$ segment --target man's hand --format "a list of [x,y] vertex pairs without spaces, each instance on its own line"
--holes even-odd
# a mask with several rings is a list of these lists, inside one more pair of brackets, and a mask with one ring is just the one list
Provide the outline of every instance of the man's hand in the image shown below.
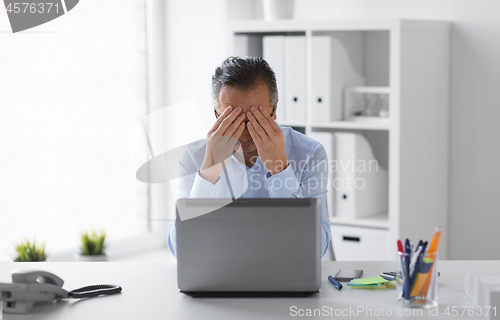
[[271,117],[261,105],[258,110],[255,106],[252,106],[247,114],[249,121],[247,125],[248,130],[257,148],[257,151],[260,158],[266,169],[273,175],[280,172],[285,169],[288,165],[285,148],[283,133],[272,117]]
[[207,135],[207,141],[205,157],[200,170],[200,176],[214,184],[216,183],[223,168],[221,162],[229,160],[239,143],[239,138],[245,128],[245,124],[242,122],[245,118],[245,114],[241,112],[241,108],[228,106],[224,111],[217,119]]

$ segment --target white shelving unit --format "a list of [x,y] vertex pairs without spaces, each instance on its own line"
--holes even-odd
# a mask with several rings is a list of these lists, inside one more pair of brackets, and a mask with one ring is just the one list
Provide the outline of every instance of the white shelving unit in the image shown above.
[[[304,35],[306,46],[306,110],[307,118],[302,121],[277,121],[282,125],[300,127],[307,134],[317,131],[336,132],[354,132],[362,134],[369,141],[378,160],[389,171],[388,212],[361,219],[341,219],[336,217],[334,212],[330,210],[334,247],[338,260],[392,260],[395,256],[397,239],[409,238],[415,242],[421,239],[431,240],[434,226],[448,227],[448,214],[449,100],[449,23],[438,21],[390,20],[328,21],[301,21],[287,20],[266,22],[253,20],[229,22],[229,55],[262,55],[262,38],[267,35]],[[317,35],[335,37],[345,46],[351,62],[365,80],[365,84],[359,86],[359,92],[389,93],[390,117],[364,121],[340,120],[323,122],[311,121],[313,113],[312,38]],[[446,230],[439,245],[440,259],[446,259],[448,248]],[[246,36],[247,46],[242,48],[241,36]],[[331,108],[343,108],[343,105],[332,104]],[[287,108],[279,103],[278,107]]]

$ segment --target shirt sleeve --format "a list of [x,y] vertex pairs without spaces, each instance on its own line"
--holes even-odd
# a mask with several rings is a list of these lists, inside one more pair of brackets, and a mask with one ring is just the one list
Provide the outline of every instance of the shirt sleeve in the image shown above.
[[[221,179],[222,173],[219,177],[218,181],[214,184],[206,180],[197,172],[188,198],[216,198],[227,197],[230,195],[224,195],[221,191],[221,187],[223,184],[223,179]],[[222,191],[227,190],[227,188],[223,188]]]
[[298,163],[291,161],[286,169],[272,176],[269,172],[266,175],[266,185],[270,198],[317,198],[320,200],[321,222],[322,231],[321,238],[322,256],[326,254],[331,241],[331,232],[328,213],[326,199],[327,201],[328,172],[328,161],[325,149],[319,142],[312,152],[307,161]]
[[[221,180],[220,176],[218,180],[214,185],[200,176],[199,172],[187,176],[181,177],[178,181],[179,198],[221,198]],[[176,219],[170,224],[168,232],[167,243],[170,250],[173,255],[176,256],[176,250],[177,246],[176,239]]]
[[[199,175],[199,165],[193,157],[193,154],[186,150],[183,154],[179,162],[179,177],[176,182],[177,188],[177,198],[229,198],[231,197],[224,172],[221,173],[217,182],[213,184]],[[167,239],[168,246],[173,255],[176,256],[176,250],[177,246],[176,241],[176,221],[174,220],[169,227]]]

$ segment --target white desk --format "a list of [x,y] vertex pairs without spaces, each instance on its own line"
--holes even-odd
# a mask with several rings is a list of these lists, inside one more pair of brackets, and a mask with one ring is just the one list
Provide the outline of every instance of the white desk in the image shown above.
[[[52,304],[34,307],[30,315],[18,315],[4,314],[4,320],[20,319],[59,320],[118,319],[122,320],[135,319],[151,320],[156,319],[190,320],[199,319],[270,319],[315,318],[320,317],[291,317],[291,307],[296,305],[297,309],[311,309],[334,308],[344,312],[360,307],[378,312],[391,312],[394,319],[439,319],[443,318],[464,319],[485,319],[480,317],[460,316],[447,316],[443,313],[448,306],[473,306],[472,302],[463,292],[463,281],[468,270],[473,269],[485,275],[500,269],[500,261],[440,261],[438,270],[442,273],[439,279],[439,316],[430,316],[428,310],[423,310],[422,314],[413,317],[395,316],[398,311],[411,313],[413,309],[408,309],[398,306],[396,300],[396,290],[386,290],[382,291],[350,289],[346,286],[339,292],[326,280],[327,275],[333,275],[341,268],[364,269],[364,277],[376,276],[383,271],[391,271],[395,269],[395,262],[322,262],[322,285],[321,292],[311,297],[300,298],[191,298],[179,292],[177,285],[175,264],[102,262],[98,263],[0,263],[0,282],[11,282],[10,273],[12,269],[42,269],[55,273],[65,280],[64,288],[68,290],[91,284],[108,283],[121,285],[123,289],[122,294],[78,301],[71,299]],[[376,317],[361,311],[355,318],[352,314],[348,318],[365,319],[372,319]]]

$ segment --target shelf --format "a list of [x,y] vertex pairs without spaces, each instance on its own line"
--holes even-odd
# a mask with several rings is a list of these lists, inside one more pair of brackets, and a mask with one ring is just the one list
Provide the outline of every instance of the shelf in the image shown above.
[[279,20],[273,21],[249,20],[231,21],[228,25],[232,33],[254,33],[258,32],[265,33],[299,31],[307,30],[316,31],[362,31],[385,30],[397,29],[402,27],[417,28],[422,27],[427,28],[450,29],[449,22],[435,21],[399,20],[401,19],[388,19],[338,20],[314,20]]
[[298,127],[302,127],[311,126],[312,129],[341,129],[364,130],[377,130],[388,131],[390,128],[390,119],[365,119],[360,119],[357,121],[334,121],[321,123],[321,122],[308,123],[304,122],[280,121],[279,124],[285,126]]
[[346,88],[346,92],[347,91],[354,93],[377,94],[381,94],[382,93],[386,94],[390,94],[392,88],[388,87],[379,87],[371,86],[365,87],[367,86],[363,87],[350,87]]
[[350,219],[344,218],[330,217],[330,224],[335,225],[339,225],[352,226],[372,228],[385,229],[389,229],[389,224],[388,217],[387,213],[384,214],[376,215],[364,218]]
[[337,121],[327,122],[323,123],[319,122],[312,123],[310,124],[313,129],[316,128],[320,129],[324,128],[343,129],[369,130],[390,130],[390,119],[374,119],[376,120],[356,121]]
[[449,30],[450,26],[450,22],[434,21],[428,20],[424,21],[412,20],[388,19],[354,20],[340,20],[279,20],[273,21],[249,20],[231,21],[228,25],[231,34],[260,33],[264,34],[275,33],[300,32],[307,31],[315,32],[328,31],[364,31],[391,30],[403,28],[431,28],[436,29]]
[[402,22],[401,20],[393,19],[389,19],[385,20],[335,20],[337,21],[327,20],[323,21],[319,20],[280,20],[272,21],[250,20],[232,21],[229,25],[233,33],[254,33],[259,32],[263,33],[282,32],[288,32],[309,30],[313,31],[334,30],[350,31],[381,30],[389,30],[392,28],[397,28]]
[[285,121],[278,121],[279,126],[280,125],[292,127],[306,127],[307,125],[307,123],[303,122]]

